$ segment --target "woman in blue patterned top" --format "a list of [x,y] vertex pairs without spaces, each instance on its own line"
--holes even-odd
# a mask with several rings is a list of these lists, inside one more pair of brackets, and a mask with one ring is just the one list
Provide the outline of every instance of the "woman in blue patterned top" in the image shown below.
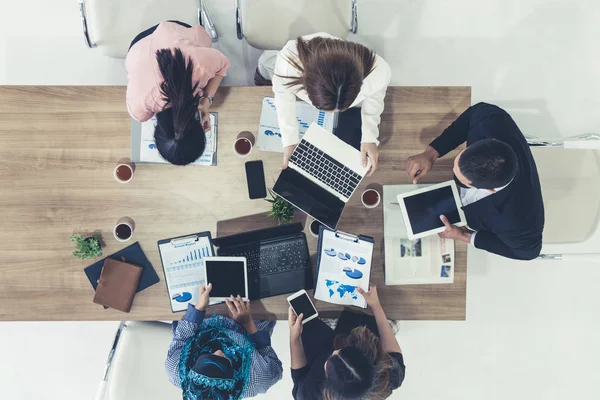
[[171,383],[182,389],[184,400],[199,400],[203,399],[230,400],[255,396],[266,391],[282,378],[282,364],[271,346],[270,338],[276,321],[253,321],[249,302],[244,302],[239,296],[226,301],[231,317],[215,316],[205,319],[205,310],[209,303],[209,295],[213,285],[202,285],[199,290],[199,299],[195,307],[190,304],[183,320],[173,324],[173,339],[167,355],[166,367]]

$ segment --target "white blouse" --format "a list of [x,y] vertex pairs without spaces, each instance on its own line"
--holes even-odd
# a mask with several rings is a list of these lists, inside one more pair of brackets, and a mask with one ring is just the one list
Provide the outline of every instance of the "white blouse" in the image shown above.
[[[286,60],[290,58],[297,59],[297,51],[296,40],[288,42],[278,54],[272,80],[274,94],[283,146],[293,145],[299,143],[299,128],[296,116],[296,96],[307,103],[312,104],[305,90],[297,90],[297,87],[289,87],[285,84],[290,80],[281,76],[294,77],[300,76],[300,72]],[[384,99],[391,77],[391,70],[386,61],[376,55],[373,71],[364,79],[359,94],[350,107],[361,106],[362,128],[362,136],[361,143],[378,143],[380,117],[384,107]],[[317,37],[338,38],[323,32],[303,36],[304,41]]]

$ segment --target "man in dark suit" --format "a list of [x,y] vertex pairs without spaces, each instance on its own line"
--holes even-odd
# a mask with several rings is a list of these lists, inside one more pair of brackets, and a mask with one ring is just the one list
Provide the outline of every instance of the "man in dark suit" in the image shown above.
[[447,229],[439,236],[471,243],[476,247],[511,259],[532,260],[540,254],[544,221],[544,210],[539,179],[534,159],[524,136],[508,113],[496,106],[484,103],[479,103],[469,108],[420,154],[410,157],[407,163],[407,171],[415,184],[430,171],[435,161],[467,141],[467,148],[459,153],[454,161],[455,180],[459,186],[463,209],[470,229],[460,228],[450,224],[445,217],[440,216]]

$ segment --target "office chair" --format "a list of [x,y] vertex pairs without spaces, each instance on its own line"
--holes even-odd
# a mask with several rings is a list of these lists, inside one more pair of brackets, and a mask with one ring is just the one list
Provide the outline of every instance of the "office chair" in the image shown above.
[[235,9],[236,17],[237,36],[241,41],[244,37],[248,44],[255,48],[265,50],[280,50],[288,41],[304,35],[319,32],[326,32],[334,36],[344,39],[351,33],[357,33],[358,27],[357,0],[237,0]]
[[108,359],[104,375],[95,398],[97,400],[146,400],[151,399],[172,400],[182,400],[182,391],[171,384],[164,366],[168,349],[172,339],[171,324],[160,322],[121,322],[116,334]]
[[[546,217],[543,235],[543,248],[539,259],[554,260],[600,261],[600,253],[581,253],[576,250],[577,244],[582,244],[598,232],[600,217],[600,134],[588,134],[570,138],[544,140],[527,136],[537,166],[542,188]],[[548,253],[544,250],[549,247],[560,248],[563,253]]]
[[115,58],[125,58],[131,41],[141,32],[161,22],[168,20],[177,20],[191,25],[200,24],[206,29],[213,42],[217,41],[218,35],[209,13],[203,0],[179,0],[175,1],[165,0],[78,0],[83,33],[86,45],[90,48],[98,48],[103,54]]

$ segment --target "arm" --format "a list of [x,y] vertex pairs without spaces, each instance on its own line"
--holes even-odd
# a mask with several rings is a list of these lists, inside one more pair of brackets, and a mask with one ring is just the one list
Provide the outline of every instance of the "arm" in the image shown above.
[[255,345],[256,351],[252,359],[250,384],[247,387],[243,397],[252,397],[265,392],[279,381],[282,377],[282,364],[271,345],[271,340],[267,330],[261,330],[251,335],[251,339]]
[[377,288],[375,285],[371,284],[368,293],[358,287],[358,292],[362,295],[373,312],[379,332],[380,338],[384,351],[389,353],[394,352],[401,353],[400,347],[389,324],[378,297]]
[[305,379],[309,369],[304,349],[301,335],[302,335],[303,326],[302,324],[303,314],[298,315],[297,317],[291,306],[288,311],[288,320],[290,332],[290,347],[291,369],[291,375],[294,385],[292,392],[293,398],[296,399],[299,388]]
[[504,234],[495,234],[489,231],[483,230],[479,230],[476,235],[473,243],[475,247],[507,258],[521,260],[532,260],[539,256],[542,246],[541,235],[537,238],[533,240],[527,240],[522,237],[514,237]]
[[465,142],[467,141],[473,111],[475,106],[471,106],[465,111],[449,126],[444,130],[442,134],[431,142],[430,146],[438,153],[438,157],[442,157],[446,154],[455,149]]
[[381,58],[377,56],[377,63],[375,68],[365,80],[368,80],[370,84],[376,85],[372,93],[365,97],[361,106],[362,132],[362,136],[361,143],[374,143],[380,145],[377,139],[379,135],[379,126],[381,119],[381,115],[384,109],[384,102],[387,89],[391,79],[391,71],[389,65]]
[[285,77],[298,75],[294,68],[289,65],[283,54],[289,54],[289,50],[286,51],[287,45],[278,55],[275,66],[273,80],[272,78],[273,89],[278,120],[282,141],[284,147],[294,145],[299,142],[299,129],[296,112],[296,96],[294,88],[287,86]]
[[187,341],[196,335],[200,329],[200,327],[205,315],[205,311],[201,311],[196,309],[189,303],[187,312],[182,321],[173,323],[173,339],[169,348],[165,365],[170,381],[175,386],[180,387],[181,383],[179,375],[179,360],[181,352]]

